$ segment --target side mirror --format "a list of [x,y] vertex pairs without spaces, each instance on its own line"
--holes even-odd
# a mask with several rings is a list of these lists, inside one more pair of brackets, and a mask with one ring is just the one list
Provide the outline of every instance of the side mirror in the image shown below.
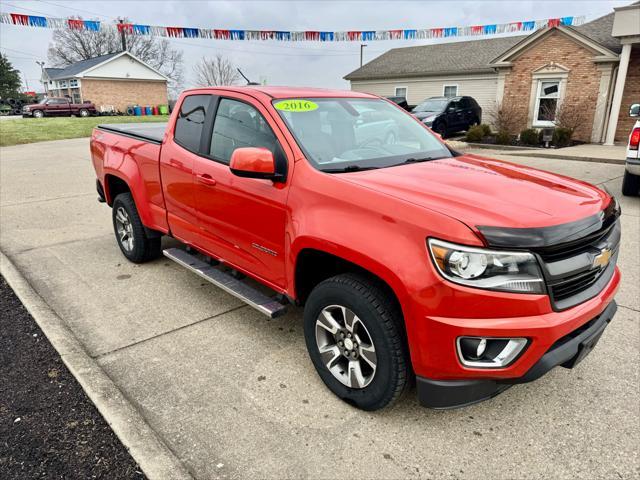
[[632,117],[636,117],[640,116],[640,104],[632,104],[629,111],[629,116]]
[[273,153],[269,150],[265,148],[249,147],[242,147],[233,151],[230,161],[230,169],[233,174],[240,177],[277,180],[281,176],[275,173],[275,159]]

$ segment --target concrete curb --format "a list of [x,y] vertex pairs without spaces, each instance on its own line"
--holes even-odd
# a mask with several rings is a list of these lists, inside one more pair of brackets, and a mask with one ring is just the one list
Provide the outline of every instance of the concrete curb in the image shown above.
[[510,153],[509,155],[513,156],[532,157],[538,158],[557,159],[573,161],[614,164],[625,165],[626,162],[625,159],[615,159],[592,157],[585,157],[571,156],[559,154],[535,153],[536,152],[529,153],[525,153]]
[[66,366],[78,381],[88,396],[149,479],[156,480],[194,480],[191,475],[184,466],[148,424],[140,413],[128,400],[94,359],[90,357],[65,323],[38,294],[6,255],[0,250],[0,272],[32,316],[61,357]]

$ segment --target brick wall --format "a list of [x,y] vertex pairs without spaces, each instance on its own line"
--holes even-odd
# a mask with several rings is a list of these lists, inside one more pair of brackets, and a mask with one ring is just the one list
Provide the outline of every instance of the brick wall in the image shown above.
[[88,100],[94,103],[98,109],[103,105],[112,105],[118,110],[124,112],[128,106],[137,104],[143,106],[148,105],[152,106],[166,104],[168,103],[167,88],[166,82],[148,81],[110,80],[103,80],[85,79],[83,78],[81,82],[82,94],[83,100]]
[[618,141],[626,142],[630,133],[632,127],[637,119],[628,116],[629,108],[633,103],[640,103],[640,45],[634,45],[631,52],[631,56],[627,74],[618,122],[615,139]]
[[574,139],[584,141],[590,141],[601,74],[593,60],[594,53],[578,44],[567,36],[557,31],[553,32],[538,42],[512,61],[513,67],[506,77],[503,101],[503,105],[508,106],[514,110],[514,118],[512,133],[518,133],[527,126],[531,93],[532,76],[534,71],[552,62],[563,66],[570,70],[568,76],[564,99],[565,108],[570,106],[579,107],[585,112],[582,126],[574,132]]

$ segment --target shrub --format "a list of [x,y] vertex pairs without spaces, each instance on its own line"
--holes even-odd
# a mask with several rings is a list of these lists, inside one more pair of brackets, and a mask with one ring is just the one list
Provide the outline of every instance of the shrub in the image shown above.
[[520,136],[520,140],[522,144],[528,145],[532,145],[534,146],[539,144],[539,135],[537,130],[530,128],[521,131]]
[[482,140],[485,135],[484,130],[481,125],[475,125],[470,127],[466,135],[465,140],[469,142],[477,142]]
[[487,124],[480,124],[481,129],[482,127],[483,136],[487,136],[491,135],[491,127]]
[[569,128],[563,127],[556,127],[553,134],[553,139],[552,141],[555,146],[559,148],[565,147],[571,145],[571,138],[573,134],[573,130]]
[[511,136],[508,131],[502,130],[496,134],[495,140],[496,138],[496,143],[502,145],[507,145],[511,144]]

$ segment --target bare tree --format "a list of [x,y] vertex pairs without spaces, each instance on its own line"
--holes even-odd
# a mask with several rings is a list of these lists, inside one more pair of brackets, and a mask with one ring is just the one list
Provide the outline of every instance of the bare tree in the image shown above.
[[199,86],[210,86],[231,85],[236,83],[240,77],[235,67],[232,62],[221,54],[216,54],[214,58],[203,57],[194,67],[195,82]]
[[[105,28],[98,31],[92,31],[69,29],[58,29],[53,31],[53,38],[48,50],[48,60],[54,66],[63,67],[79,61],[111,53],[116,53],[122,50],[120,33],[114,28]],[[126,45],[129,52],[169,78],[169,90],[173,94],[182,89],[183,79],[183,52],[172,47],[169,40],[150,36],[126,34]]]
[[497,132],[504,132],[513,133],[521,123],[521,113],[514,103],[507,101],[503,101],[502,103],[498,104],[487,112]]

